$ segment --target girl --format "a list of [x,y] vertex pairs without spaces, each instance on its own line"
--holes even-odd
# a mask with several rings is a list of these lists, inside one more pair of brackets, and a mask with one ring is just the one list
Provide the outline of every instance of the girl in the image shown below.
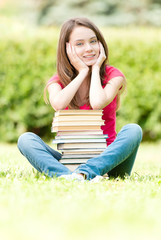
[[104,134],[108,134],[107,147],[103,153],[96,157],[88,160],[86,164],[81,164],[73,173],[60,163],[61,154],[51,148],[41,140],[38,136],[33,133],[25,133],[21,135],[18,141],[18,146],[21,152],[38,171],[46,174],[51,177],[54,176],[60,176],[67,179],[90,180],[97,176],[101,176],[108,173],[108,176],[119,177],[123,177],[130,174],[134,163],[137,151],[142,138],[142,129],[136,124],[129,124],[123,127],[116,137],[116,132],[115,128],[116,120],[116,111],[119,107],[121,94],[124,90],[126,85],[126,80],[124,76],[119,70],[112,66],[108,65],[108,49],[105,41],[100,31],[92,22],[85,18],[74,18],[65,22],[61,29],[57,55],[57,75],[53,76],[48,82],[46,87],[49,93],[49,101],[54,110],[71,109],[103,109],[103,114],[102,119],[105,120],[105,124],[102,128]]

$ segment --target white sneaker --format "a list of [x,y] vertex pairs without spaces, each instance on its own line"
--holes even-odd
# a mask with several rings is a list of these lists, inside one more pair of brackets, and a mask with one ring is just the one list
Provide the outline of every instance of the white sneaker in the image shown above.
[[85,181],[84,177],[82,175],[75,173],[71,173],[73,174],[63,175],[62,175],[57,178],[64,179],[65,179],[69,181],[74,181],[72,180],[81,182]]
[[92,183],[97,183],[105,179],[108,179],[108,177],[105,177],[98,175],[89,181]]

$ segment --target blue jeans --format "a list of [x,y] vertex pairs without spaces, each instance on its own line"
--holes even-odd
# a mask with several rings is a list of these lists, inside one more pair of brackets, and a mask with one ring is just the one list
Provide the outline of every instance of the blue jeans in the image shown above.
[[[118,176],[123,177],[126,175],[130,175],[136,156],[138,148],[142,139],[142,129],[136,124],[129,124],[124,126],[118,134],[114,142],[108,146],[104,152],[98,156],[94,158],[89,159],[86,164],[81,164],[74,172],[78,173],[82,173],[86,175],[86,179],[89,180],[93,178],[98,175],[103,175],[107,172],[109,176],[118,177]],[[51,177],[56,176],[60,176],[64,174],[70,174],[72,173],[69,169],[59,162],[61,158],[61,154],[50,147],[38,136],[35,133],[28,132],[21,135],[18,140],[18,147],[20,151],[28,160],[32,165],[35,168],[40,172],[45,174]]]

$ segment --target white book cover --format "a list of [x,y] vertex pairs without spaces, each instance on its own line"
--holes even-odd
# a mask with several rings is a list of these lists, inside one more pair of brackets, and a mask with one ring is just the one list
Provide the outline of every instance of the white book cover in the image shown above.
[[57,139],[53,140],[53,144],[68,143],[105,143],[106,141],[106,139],[102,138],[104,139],[100,138],[101,139],[97,138],[99,139]]

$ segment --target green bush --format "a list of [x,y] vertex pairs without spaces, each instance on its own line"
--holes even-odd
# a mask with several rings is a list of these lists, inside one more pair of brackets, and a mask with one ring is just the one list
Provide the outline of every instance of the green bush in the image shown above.
[[56,46],[57,42],[53,35],[50,39],[50,34],[46,37],[45,31],[31,34],[31,32],[20,31],[20,32],[11,35],[1,36],[0,43],[0,107],[0,140],[7,141],[16,141],[20,134],[25,131],[33,131],[41,135],[49,135],[53,113],[53,109],[49,106],[46,106],[43,99],[43,91],[46,81],[55,73],[55,64]]
[[[161,74],[160,67],[161,45],[161,35],[158,30],[146,29],[140,29],[139,31],[135,29],[127,29],[127,32],[123,30],[118,31],[117,35],[111,40],[109,45],[112,59],[111,64],[121,69],[125,75],[127,79],[127,92],[125,96],[122,100],[122,106],[118,114],[117,123],[118,129],[124,124],[130,122],[135,122],[139,124],[143,129],[144,133],[144,139],[148,140],[152,140],[160,138],[161,134],[161,109],[160,105],[161,89]],[[119,36],[123,36],[121,41]]]
[[[56,71],[56,54],[57,42],[59,33],[57,29],[53,28],[45,29],[21,29],[14,28],[3,31],[0,37],[0,124],[0,140],[3,141],[13,142],[17,140],[18,136],[25,131],[31,131],[36,132],[39,136],[44,137],[50,140],[53,136],[50,131],[54,110],[49,106],[44,104],[43,95],[43,90],[46,82]],[[115,66],[121,70],[127,78],[127,92],[122,99],[122,106],[118,113],[117,130],[123,125],[130,122],[136,122],[143,128],[145,139],[157,140],[161,135],[161,109],[159,106],[159,99],[161,95],[161,77],[159,63],[160,65],[161,45],[161,35],[158,30],[153,29],[125,30],[127,29],[103,29],[105,37],[109,46],[110,58],[110,64]]]

